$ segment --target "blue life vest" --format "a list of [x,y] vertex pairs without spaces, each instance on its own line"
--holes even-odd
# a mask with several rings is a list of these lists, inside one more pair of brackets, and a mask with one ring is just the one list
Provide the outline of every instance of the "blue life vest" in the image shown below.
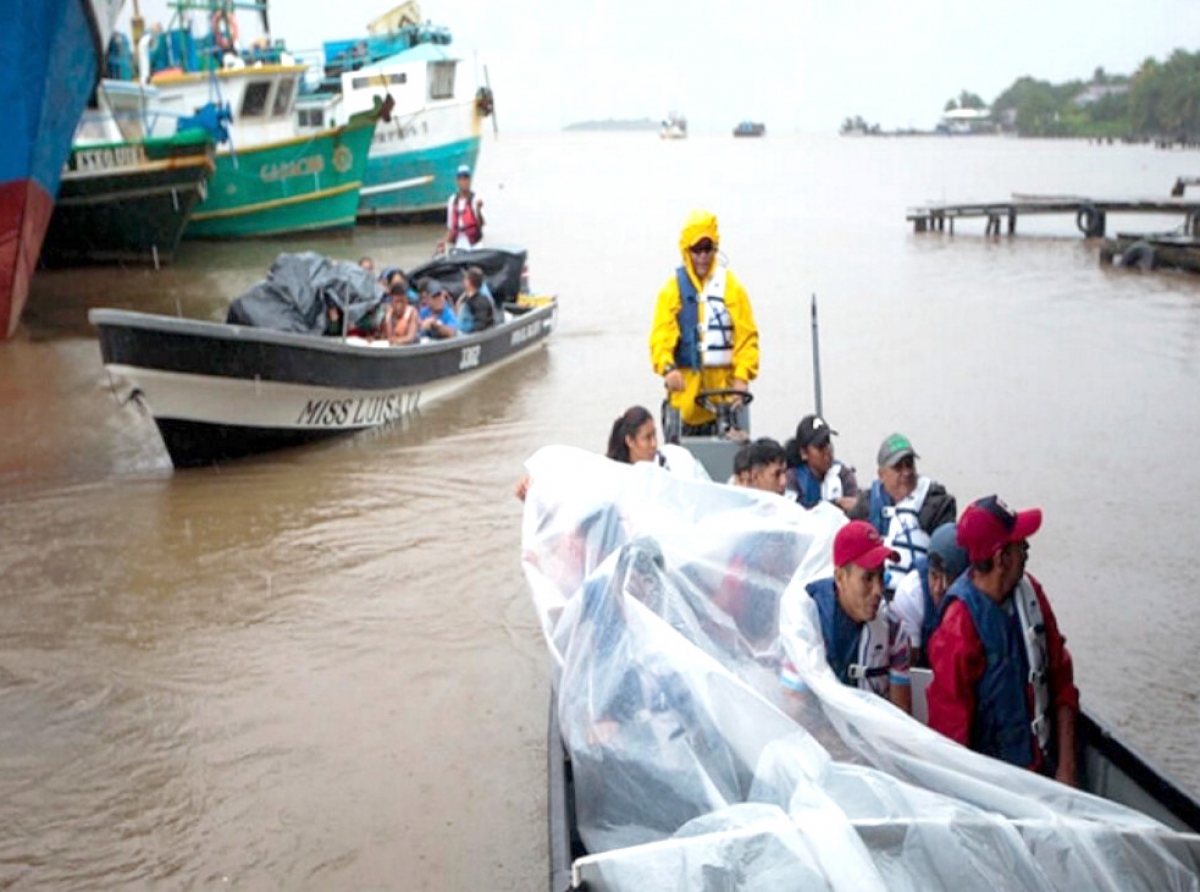
[[872,482],[869,494],[869,501],[868,522],[883,536],[886,532],[886,526],[883,514],[883,508],[892,504],[892,499],[883,488],[881,481],[877,479]]
[[848,667],[855,662],[858,653],[860,626],[838,607],[833,577],[829,577],[811,582],[805,589],[816,603],[828,661],[838,678],[845,684],[851,684]]
[[676,278],[681,300],[681,306],[678,314],[679,340],[675,348],[674,363],[678,368],[699,369],[701,365],[699,338],[699,312],[698,307],[699,295],[685,267],[681,266],[676,270]]
[[810,583],[805,589],[816,604],[826,651],[827,661],[841,682],[886,696],[889,678],[889,623],[882,613],[872,622],[859,624],[852,619],[838,606],[834,580],[830,577]]
[[976,701],[969,742],[972,749],[1021,767],[1028,767],[1034,759],[1033,740],[1026,687],[1029,664],[1015,603],[1010,613],[974,586],[968,573],[964,573],[952,585],[943,601],[943,613],[954,600],[960,600],[966,605],[984,649],[986,661],[985,671],[975,687]]
[[922,616],[921,639],[923,649],[927,656],[929,640],[940,622],[940,612],[933,602],[929,584],[929,575],[928,557],[919,555],[915,562],[915,568],[918,572],[921,586],[924,607]]
[[869,494],[868,520],[881,534],[886,545],[895,550],[899,556],[899,561],[888,560],[884,580],[884,589],[894,590],[900,578],[912,569],[917,558],[928,553],[930,535],[920,526],[920,513],[933,482],[925,477],[919,477],[914,492],[896,504],[879,479],[873,480]]
[[810,470],[806,464],[802,463],[795,468],[795,477],[797,494],[797,500],[804,508],[812,508],[821,501],[822,490],[821,483]]

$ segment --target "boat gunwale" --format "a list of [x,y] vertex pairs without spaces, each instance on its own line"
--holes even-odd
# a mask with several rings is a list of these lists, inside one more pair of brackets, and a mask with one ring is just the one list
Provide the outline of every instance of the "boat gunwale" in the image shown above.
[[89,323],[97,327],[128,328],[157,333],[190,336],[241,344],[252,342],[314,350],[354,357],[398,358],[404,356],[425,356],[454,351],[463,345],[482,343],[551,315],[557,310],[557,299],[542,306],[536,307],[509,320],[481,331],[435,341],[384,348],[345,342],[340,337],[298,332],[281,331],[264,328],[111,308],[92,308],[88,313]]

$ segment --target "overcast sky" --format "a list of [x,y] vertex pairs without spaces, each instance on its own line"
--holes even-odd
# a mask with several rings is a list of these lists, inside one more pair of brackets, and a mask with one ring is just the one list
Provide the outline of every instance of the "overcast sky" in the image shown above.
[[[934,126],[947,100],[966,88],[989,102],[1023,74],[1054,81],[1089,77],[1098,65],[1110,73],[1132,73],[1146,57],[1166,58],[1174,49],[1200,50],[1200,0],[748,0],[510,0],[506,3],[477,0],[428,0],[421,6],[424,17],[450,27],[459,51],[487,65],[504,129],[554,130],[574,121],[608,117],[661,119],[673,108],[685,113],[694,130],[725,130],[742,119],[763,120],[772,131],[833,131],[846,116],[859,115],[886,128]],[[277,0],[271,6],[272,34],[297,49],[318,48],[322,40],[365,34],[365,22],[396,4],[386,0]],[[146,21],[167,21],[166,0],[140,0]],[[125,22],[133,4],[126,0]]]

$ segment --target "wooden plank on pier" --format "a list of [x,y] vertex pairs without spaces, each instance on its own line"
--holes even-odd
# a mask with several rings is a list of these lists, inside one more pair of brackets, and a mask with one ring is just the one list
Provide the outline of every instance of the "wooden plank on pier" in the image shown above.
[[913,223],[915,232],[945,231],[947,219],[952,233],[954,220],[961,218],[982,218],[986,220],[986,234],[1000,235],[1000,218],[1007,218],[1009,234],[1015,234],[1017,216],[1022,215],[1074,215],[1077,227],[1089,237],[1103,236],[1108,215],[1112,213],[1156,214],[1176,214],[1183,215],[1188,232],[1200,231],[1200,200],[1179,197],[1118,199],[1092,198],[1080,196],[1023,196],[1009,200],[986,202],[956,203],[937,202],[911,208],[907,211],[906,220]]

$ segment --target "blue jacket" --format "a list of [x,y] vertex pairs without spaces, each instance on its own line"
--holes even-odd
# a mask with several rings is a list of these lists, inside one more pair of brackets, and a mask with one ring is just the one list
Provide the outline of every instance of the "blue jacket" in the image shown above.
[[1018,614],[1013,604],[1008,612],[973,585],[969,574],[965,573],[952,584],[941,606],[943,613],[954,600],[961,600],[967,607],[984,650],[986,661],[985,671],[975,688],[976,701],[971,736],[971,748],[1021,767],[1030,766],[1034,753],[1026,686],[1029,670]]

